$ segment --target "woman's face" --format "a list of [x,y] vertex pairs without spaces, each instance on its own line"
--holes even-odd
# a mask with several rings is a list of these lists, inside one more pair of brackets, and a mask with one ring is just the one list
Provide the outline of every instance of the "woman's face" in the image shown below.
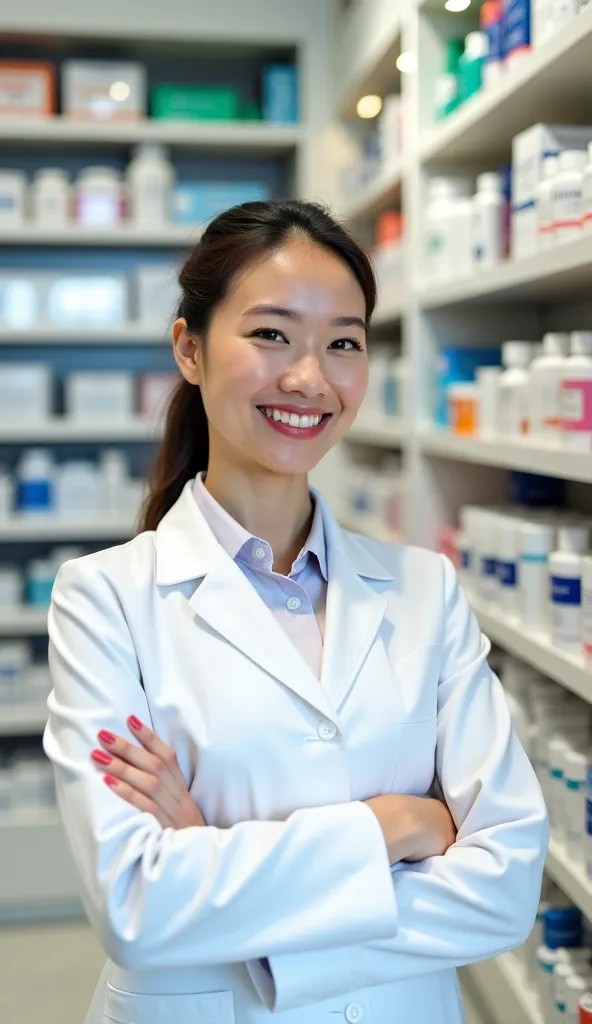
[[224,458],[244,467],[258,468],[284,475],[307,474],[350,427],[365,395],[368,381],[364,295],[353,274],[339,258],[305,238],[295,237],[275,252],[244,271],[225,300],[218,306],[211,320],[204,362],[202,345],[193,346],[182,321],[175,324],[175,353],[182,373],[191,383],[199,384],[209,422],[211,458]]

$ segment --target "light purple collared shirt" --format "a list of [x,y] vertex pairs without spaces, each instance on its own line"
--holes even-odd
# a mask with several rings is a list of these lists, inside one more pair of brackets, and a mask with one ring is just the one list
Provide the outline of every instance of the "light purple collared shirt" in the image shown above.
[[253,536],[232,517],[208,492],[203,481],[205,472],[196,476],[193,492],[198,506],[216,539],[241,569],[319,679],[321,674],[328,574],[327,569],[326,543],[321,508],[316,503],[309,538],[292,566],[290,574],[285,576],[273,571],[273,554],[270,546],[265,540]]

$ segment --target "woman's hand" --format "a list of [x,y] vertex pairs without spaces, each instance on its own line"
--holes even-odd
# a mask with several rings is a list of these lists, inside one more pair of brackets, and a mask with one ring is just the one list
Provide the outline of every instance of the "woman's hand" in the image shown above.
[[363,801],[373,812],[377,818],[383,833],[389,856],[391,866],[401,860],[418,861],[434,856],[442,856],[456,840],[456,828],[448,807],[441,801],[426,797],[419,797],[395,794],[386,794]]
[[124,800],[140,810],[152,814],[163,827],[182,829],[193,826],[205,826],[205,820],[189,793],[174,751],[160,740],[152,731],[134,716],[129,716],[127,722],[130,730],[140,743],[141,747],[103,729],[98,734],[98,739],[104,750],[93,750],[91,756],[92,762],[109,773],[104,775],[104,781]]

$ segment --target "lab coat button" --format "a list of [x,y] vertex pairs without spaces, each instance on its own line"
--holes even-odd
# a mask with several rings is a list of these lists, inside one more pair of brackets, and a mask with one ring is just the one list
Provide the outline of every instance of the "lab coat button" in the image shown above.
[[337,730],[334,724],[329,721],[322,721],[318,727],[318,734],[321,739],[327,741],[335,738]]
[[358,1024],[363,1019],[364,1011],[362,1007],[358,1004],[352,1003],[347,1006],[345,1012],[345,1017],[348,1024]]
[[265,549],[260,546],[256,546],[253,550],[253,554],[256,560],[260,560],[264,559],[266,554]]
[[291,611],[297,611],[301,606],[301,600],[297,597],[294,596],[289,598],[286,603],[286,607]]

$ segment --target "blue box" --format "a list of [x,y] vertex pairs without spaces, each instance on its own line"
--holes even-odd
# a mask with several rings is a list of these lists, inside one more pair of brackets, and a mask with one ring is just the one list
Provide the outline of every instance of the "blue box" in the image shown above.
[[434,421],[440,426],[448,426],[448,407],[447,390],[450,384],[463,383],[474,381],[477,368],[483,366],[501,366],[501,348],[456,347],[456,348],[443,348],[439,351],[436,361],[433,382],[433,401]]
[[209,221],[231,207],[247,202],[270,199],[270,189],[267,184],[259,182],[178,182],[173,189],[171,218],[175,223],[186,224],[200,224]]
[[279,123],[297,123],[299,119],[299,81],[298,70],[295,66],[287,65],[267,65],[262,72],[262,111],[264,120]]

